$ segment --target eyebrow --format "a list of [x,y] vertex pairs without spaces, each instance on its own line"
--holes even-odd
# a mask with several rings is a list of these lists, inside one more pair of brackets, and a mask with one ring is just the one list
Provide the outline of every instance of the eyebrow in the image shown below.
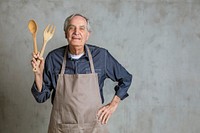
[[[77,27],[75,25],[71,24],[69,24],[67,28],[72,26],[73,27]],[[86,28],[86,26],[85,25],[82,25],[78,27],[82,27]]]

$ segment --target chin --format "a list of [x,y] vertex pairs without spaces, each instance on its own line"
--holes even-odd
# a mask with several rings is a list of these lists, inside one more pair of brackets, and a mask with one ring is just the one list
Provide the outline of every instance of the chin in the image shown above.
[[84,44],[78,43],[70,43],[71,46],[77,47],[84,46]]

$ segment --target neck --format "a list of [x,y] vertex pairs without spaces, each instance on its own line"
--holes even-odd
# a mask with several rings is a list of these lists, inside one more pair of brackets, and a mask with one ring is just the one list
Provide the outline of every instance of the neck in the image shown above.
[[69,45],[69,50],[71,54],[75,55],[79,55],[83,53],[84,53],[84,46],[73,46]]

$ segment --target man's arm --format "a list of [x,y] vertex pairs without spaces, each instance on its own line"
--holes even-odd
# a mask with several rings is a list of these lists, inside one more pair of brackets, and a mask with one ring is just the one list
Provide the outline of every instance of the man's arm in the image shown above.
[[[45,63],[45,67],[46,69],[46,67],[51,65],[49,60],[47,56],[47,58],[45,62],[44,64],[44,60],[44,59],[39,57],[39,54],[35,55],[36,54],[33,54],[32,63],[31,61],[32,66],[35,70],[34,73],[34,79],[35,77],[33,85],[31,89],[32,93],[35,98],[37,102],[41,103],[46,101],[50,96],[51,94],[51,90],[52,86],[51,81],[49,77],[51,77],[48,74],[47,70],[43,68]],[[37,60],[40,60],[40,62],[37,62]]]
[[[34,73],[35,81],[38,91],[41,92],[42,90],[43,77],[44,65],[44,59],[39,56],[39,52],[38,54],[34,54],[33,52],[33,56],[31,64],[32,64],[32,68],[34,69]],[[40,61],[37,61],[38,60]]]
[[127,92],[131,84],[132,80],[132,75],[117,61],[107,50],[106,59],[106,70],[105,68],[106,73],[106,77],[110,78],[113,81],[118,83],[115,87],[115,89],[114,87],[116,93],[114,94],[116,95],[122,100],[126,98],[128,95],[128,93]]
[[115,82],[118,82],[118,85],[115,86],[115,91],[116,91],[115,95],[110,103],[104,106],[100,109],[99,110],[97,115],[102,124],[106,124],[108,121],[110,117],[116,110],[121,100],[125,99],[128,95],[128,93],[127,92],[131,84],[132,80],[132,75],[128,73],[128,71],[115,59],[114,58],[108,51],[106,51],[105,62],[106,62],[105,66],[106,66],[105,70],[106,72],[106,76]]
[[[38,54],[34,54],[33,52],[33,56],[31,64],[32,62],[32,68],[34,69],[34,73],[35,81],[38,91],[39,92],[41,92],[42,88],[43,78],[44,64],[44,59],[39,56],[39,52]],[[38,62],[36,61],[39,60]]]

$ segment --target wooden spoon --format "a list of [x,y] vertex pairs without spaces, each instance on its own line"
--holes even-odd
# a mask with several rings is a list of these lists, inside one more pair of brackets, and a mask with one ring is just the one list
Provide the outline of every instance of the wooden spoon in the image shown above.
[[37,46],[36,36],[37,34],[37,25],[35,21],[34,20],[30,20],[28,24],[29,31],[32,33],[33,41],[34,53],[37,54],[38,53]]

